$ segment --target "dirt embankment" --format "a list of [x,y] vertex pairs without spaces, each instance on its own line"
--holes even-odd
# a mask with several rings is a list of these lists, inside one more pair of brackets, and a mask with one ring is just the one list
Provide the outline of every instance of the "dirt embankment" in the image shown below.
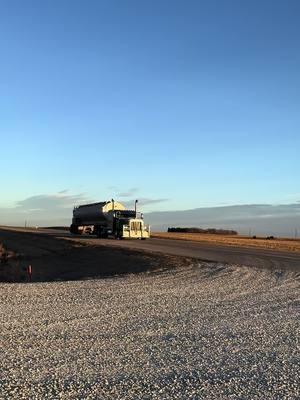
[[203,242],[213,244],[225,245],[237,247],[253,248],[257,248],[271,250],[284,251],[300,253],[300,239],[274,238],[276,239],[255,238],[236,236],[220,235],[212,234],[190,233],[164,232],[153,232],[150,236],[157,238],[168,239],[183,240],[188,241]]
[[30,280],[28,273],[28,266],[32,265],[32,281],[36,282],[40,281],[72,280],[83,279],[149,271],[159,270],[176,265],[179,261],[175,257],[153,254],[113,247],[103,246],[95,246],[83,243],[74,242],[49,236],[44,236],[28,232],[21,232],[0,229],[0,236],[1,249],[0,256],[1,261],[0,268],[0,281],[5,282],[25,282]]

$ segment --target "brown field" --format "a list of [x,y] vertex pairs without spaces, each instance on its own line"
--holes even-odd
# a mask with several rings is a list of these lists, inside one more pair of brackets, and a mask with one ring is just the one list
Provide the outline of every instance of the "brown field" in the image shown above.
[[249,237],[238,236],[234,236],[210,234],[188,233],[182,233],[174,232],[170,233],[166,232],[152,232],[151,236],[155,238],[173,239],[200,242],[206,242],[212,244],[216,244],[229,246],[242,247],[261,248],[271,250],[287,251],[292,252],[296,252],[300,253],[300,239],[277,238],[277,239],[268,240],[264,238],[259,238],[253,239]]

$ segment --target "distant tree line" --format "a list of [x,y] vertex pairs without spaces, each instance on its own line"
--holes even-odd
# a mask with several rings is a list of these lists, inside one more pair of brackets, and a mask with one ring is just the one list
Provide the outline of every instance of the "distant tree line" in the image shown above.
[[220,229],[210,228],[205,229],[193,227],[169,227],[167,232],[171,232],[190,233],[197,233],[210,234],[229,235],[237,235],[238,233],[237,231],[233,230]]

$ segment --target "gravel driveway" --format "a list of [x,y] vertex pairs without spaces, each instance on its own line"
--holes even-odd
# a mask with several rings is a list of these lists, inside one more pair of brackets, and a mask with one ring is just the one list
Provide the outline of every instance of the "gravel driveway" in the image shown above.
[[298,399],[300,395],[299,386],[299,310],[299,274],[292,272],[278,272],[231,265],[195,263],[175,270],[117,277],[107,279],[52,283],[16,284],[0,284],[0,399],[6,399]]

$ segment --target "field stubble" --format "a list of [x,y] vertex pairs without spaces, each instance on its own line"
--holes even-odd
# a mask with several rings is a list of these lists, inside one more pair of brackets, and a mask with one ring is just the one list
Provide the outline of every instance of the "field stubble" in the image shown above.
[[260,248],[262,249],[282,251],[295,252],[300,253],[300,239],[277,238],[273,239],[258,238],[254,238],[232,235],[204,234],[195,233],[159,232],[154,232],[150,235],[155,238],[171,239],[180,240],[200,242],[229,246],[238,247]]

